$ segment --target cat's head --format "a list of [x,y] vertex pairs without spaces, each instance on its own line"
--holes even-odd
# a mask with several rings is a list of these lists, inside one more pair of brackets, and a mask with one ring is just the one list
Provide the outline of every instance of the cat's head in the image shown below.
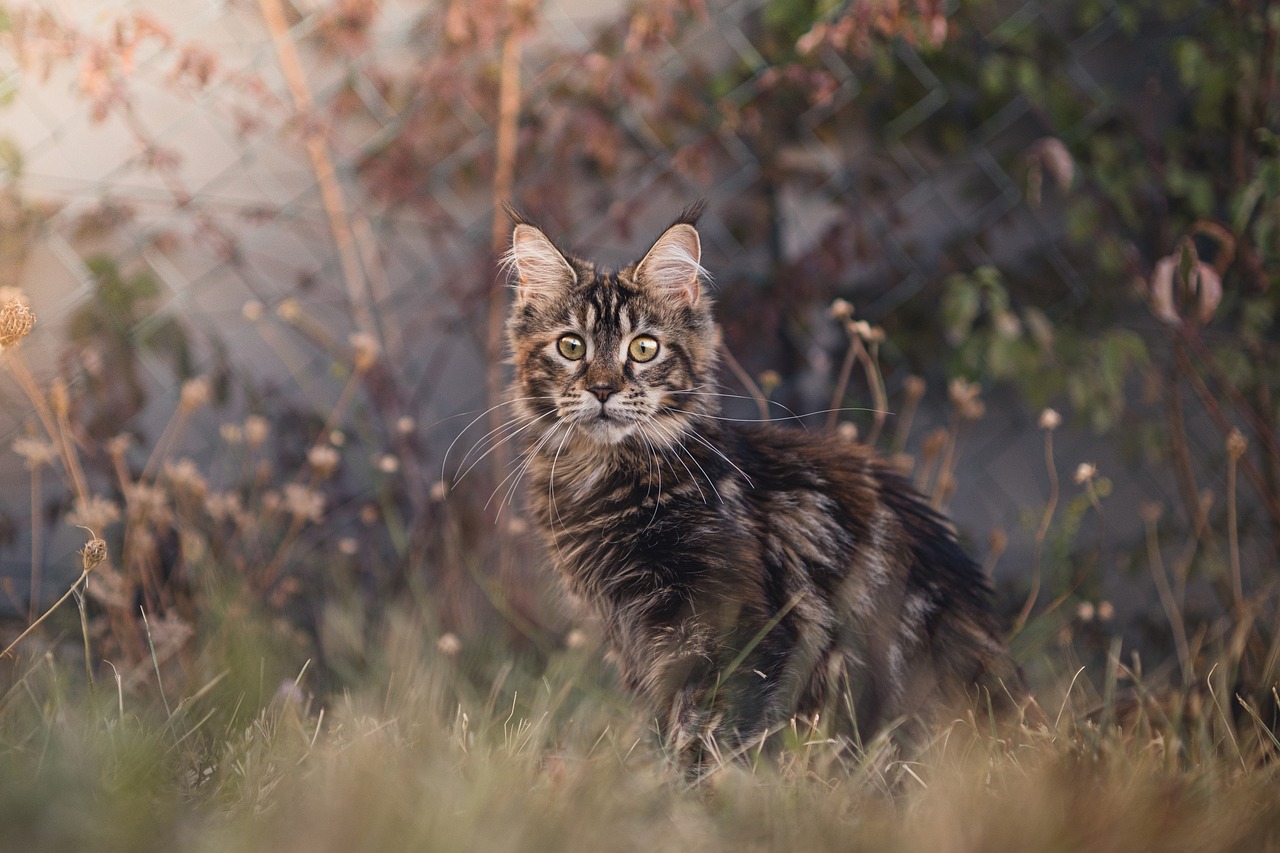
[[507,329],[515,367],[515,392],[527,414],[538,418],[539,434],[556,426],[571,438],[581,437],[605,446],[631,441],[665,445],[677,441],[692,417],[711,412],[715,399],[707,387],[714,383],[719,337],[705,285],[706,272],[700,264],[701,247],[693,208],[663,232],[641,260],[615,272],[560,251],[539,228],[517,221],[507,259],[516,293]]

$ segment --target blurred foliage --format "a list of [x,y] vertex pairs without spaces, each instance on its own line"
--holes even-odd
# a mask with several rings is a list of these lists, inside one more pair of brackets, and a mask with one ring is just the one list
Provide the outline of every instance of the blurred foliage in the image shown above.
[[[779,0],[734,13],[735,42],[710,38],[719,9],[698,0],[636,2],[572,48],[537,36],[549,24],[537,2],[439,0],[419,6],[408,51],[368,51],[384,9],[367,0],[339,0],[315,12],[291,37],[333,84],[311,114],[299,113],[250,70],[229,70],[209,47],[180,41],[149,15],[129,11],[103,33],[69,31],[51,10],[0,6],[0,38],[28,71],[70,64],[91,121],[119,120],[141,152],[134,166],[159,176],[192,227],[136,241],[162,253],[181,239],[197,239],[230,265],[243,263],[236,236],[254,221],[201,208],[183,182],[180,154],[149,138],[130,98],[137,73],[174,92],[228,109],[246,149],[268,127],[350,153],[352,171],[388,223],[405,208],[442,253],[471,258],[464,275],[434,283],[428,298],[456,307],[460,332],[486,337],[492,248],[460,209],[489,210],[505,49],[524,48],[513,202],[553,230],[643,240],[640,226],[701,194],[713,196],[707,263],[716,272],[727,342],[752,374],[773,369],[780,401],[815,408],[813,398],[872,395],[879,368],[837,374],[855,338],[834,333],[826,309],[838,295],[852,303],[891,385],[911,374],[1016,389],[1032,412],[1048,405],[1136,450],[1179,489],[1183,519],[1167,527],[1193,538],[1178,577],[1221,579],[1231,546],[1226,509],[1238,492],[1244,508],[1238,524],[1267,584],[1280,546],[1280,135],[1276,3],[1100,0],[1073,3]],[[546,651],[566,633],[528,581],[531,562],[519,518],[493,519],[503,493],[487,480],[453,492],[417,435],[421,390],[374,341],[332,332],[300,298],[245,305],[244,318],[303,339],[338,391],[296,403],[315,390],[230,385],[218,346],[163,312],[159,282],[116,258],[91,258],[92,296],[70,320],[64,367],[86,435],[76,435],[125,509],[121,595],[98,590],[119,647],[140,658],[146,649],[129,618],[138,599],[190,618],[190,597],[228,597],[305,627],[330,672],[357,673],[385,597],[407,591],[447,629],[482,634],[501,622],[513,642]],[[215,351],[211,395],[240,392],[248,409],[270,417],[269,439],[249,448],[246,421],[230,419],[192,477],[169,436],[122,452],[120,471],[109,470],[106,446],[144,401],[143,358],[187,380],[205,347]],[[1042,540],[1055,602],[1075,595],[1078,568],[1102,562],[1086,530],[1097,500],[1077,491]],[[961,415],[921,442],[922,481],[950,496]],[[41,220],[18,202],[0,209],[20,250]],[[91,225],[138,228],[129,205],[104,196]],[[8,193],[22,176],[21,152],[0,140],[0,176]],[[924,185],[951,219],[907,198]],[[1233,427],[1249,438],[1235,459],[1224,448]],[[351,146],[345,129],[378,127]],[[991,183],[990,170],[1016,179],[1012,188]],[[393,329],[410,313],[381,318]],[[1214,617],[1242,603],[1221,600]]]

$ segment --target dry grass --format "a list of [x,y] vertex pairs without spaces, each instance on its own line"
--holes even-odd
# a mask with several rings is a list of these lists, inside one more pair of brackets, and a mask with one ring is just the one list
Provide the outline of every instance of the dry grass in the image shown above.
[[1273,741],[1263,728],[1230,719],[1211,686],[1147,705],[1103,701],[1107,688],[1084,674],[1040,696],[1054,724],[1048,731],[1018,726],[997,730],[980,720],[955,720],[924,753],[905,761],[885,737],[860,750],[838,749],[820,736],[785,732],[778,756],[725,764],[697,788],[680,781],[596,667],[597,650],[581,649],[556,655],[542,668],[503,667],[491,678],[468,677],[495,649],[437,649],[425,625],[396,617],[378,641],[368,685],[320,700],[310,696],[307,672],[275,683],[249,662],[228,669],[233,621],[213,626],[189,684],[159,687],[155,679],[131,691],[100,683],[93,691],[53,654],[23,658],[0,702],[0,849],[315,851],[457,849],[475,850],[824,849],[987,851],[1014,850],[1280,850],[1280,812]]

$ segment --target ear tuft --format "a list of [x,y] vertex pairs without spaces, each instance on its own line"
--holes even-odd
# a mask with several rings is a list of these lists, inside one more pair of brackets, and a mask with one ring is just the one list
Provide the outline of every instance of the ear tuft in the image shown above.
[[562,291],[576,282],[577,274],[564,256],[538,228],[521,222],[514,227],[511,248],[503,259],[503,265],[516,273],[517,305],[523,305],[531,300],[546,298]]
[[666,297],[678,300],[690,305],[695,305],[699,299],[701,279],[710,276],[700,263],[701,248],[699,235],[694,226],[686,222],[678,222],[663,233],[636,268],[636,277],[641,284],[654,290]]

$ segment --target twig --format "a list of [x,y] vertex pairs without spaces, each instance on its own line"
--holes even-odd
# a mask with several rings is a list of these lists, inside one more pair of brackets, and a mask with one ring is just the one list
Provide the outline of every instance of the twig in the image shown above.
[[64,595],[47,610],[0,653],[0,659],[10,656],[13,649],[30,634],[67,600],[88,577],[89,572],[86,570],[76,579]]
[[[305,147],[321,193],[321,199],[335,243],[355,323],[360,331],[377,337],[377,328],[371,309],[369,286],[355,241],[343,192],[338,180],[335,166],[322,132],[311,116],[314,105],[303,67],[291,35],[281,0],[259,0],[259,5],[272,38],[283,75],[290,90],[295,108],[301,117]],[[370,253],[365,261],[376,262],[376,253]]]
[[838,416],[848,384],[851,378],[852,369],[860,351],[863,347],[861,338],[853,332],[851,323],[847,322],[844,325],[850,341],[849,345],[836,382],[829,407],[826,425],[827,429],[834,429]]
[[1049,475],[1051,488],[1050,497],[1035,537],[1035,546],[1033,558],[1033,567],[1032,586],[1012,629],[1013,634],[1019,633],[1025,625],[1038,598],[1042,580],[1042,555],[1043,547],[1059,498],[1059,481],[1056,469],[1053,448],[1053,429],[1045,429],[1045,463]]
[[[1224,437],[1230,434],[1233,428],[1217,401],[1203,379],[1191,364],[1184,350],[1175,346],[1175,354],[1207,412]],[[1275,525],[1280,526],[1280,497],[1271,492],[1262,476],[1246,455],[1240,458],[1240,469],[1253,486],[1262,501]]]
[[[513,197],[516,160],[518,123],[521,104],[520,62],[522,33],[514,20],[514,3],[507,3],[508,27],[503,39],[498,98],[498,118],[495,147],[496,162],[493,189],[494,213],[491,234],[492,258],[502,257],[509,236],[507,220],[501,212]],[[488,372],[487,387],[488,405],[495,406],[501,401],[504,392],[501,360],[504,338],[504,319],[506,311],[506,291],[504,278],[495,267],[489,302],[487,337]],[[510,459],[506,449],[503,445],[494,454],[494,472],[504,471]],[[490,415],[490,429],[497,428],[502,423],[499,411],[495,408]]]
[[761,419],[765,421],[770,420],[768,401],[758,385],[736,359],[726,345],[722,342],[721,351],[731,371],[756,403]]
[[873,415],[873,427],[866,441],[867,445],[875,445],[882,431],[888,411],[887,395],[878,361],[878,350],[879,344],[873,341],[869,350],[865,347],[860,348],[859,359],[863,365],[865,374],[872,393],[874,410]]
[[1172,630],[1179,663],[1185,685],[1189,684],[1191,678],[1189,649],[1184,621],[1175,601],[1166,576],[1158,541],[1155,518],[1147,518],[1146,522],[1147,530],[1147,545],[1149,566],[1160,600],[1170,624]]

